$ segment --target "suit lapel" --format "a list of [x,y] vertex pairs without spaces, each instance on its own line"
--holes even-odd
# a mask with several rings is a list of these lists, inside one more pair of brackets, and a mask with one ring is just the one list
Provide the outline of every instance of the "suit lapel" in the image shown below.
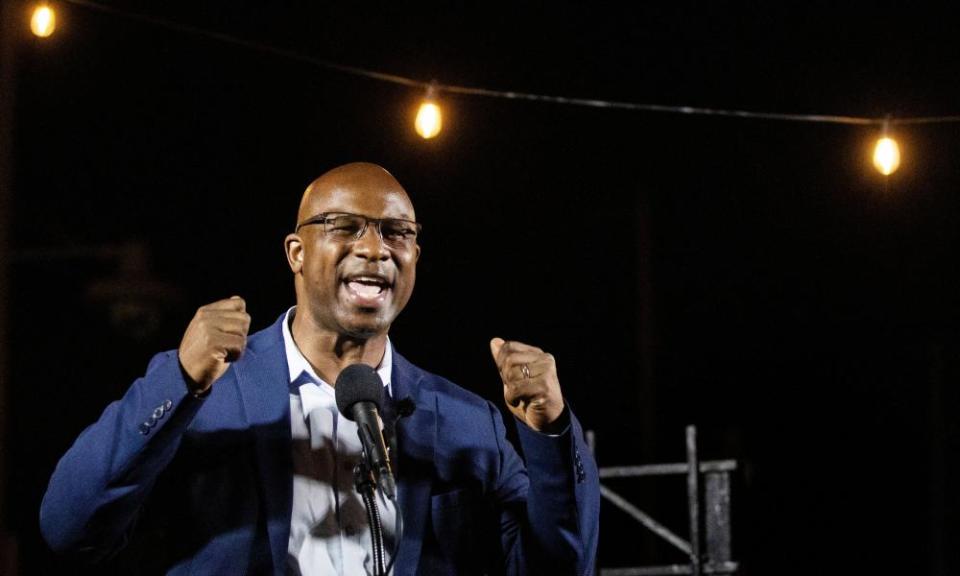
[[411,415],[400,419],[397,425],[397,442],[399,451],[398,466],[398,498],[404,525],[404,531],[396,564],[396,575],[417,575],[424,535],[428,523],[436,441],[436,395],[424,385],[423,373],[395,352],[393,362],[392,384],[394,395],[397,400],[408,398],[414,402],[415,410]]
[[281,320],[274,324],[260,340],[251,344],[242,360],[234,364],[237,381],[248,422],[254,437],[259,482],[261,489],[260,496],[264,506],[274,573],[281,574],[285,571],[292,507],[292,465],[288,370],[282,342]]

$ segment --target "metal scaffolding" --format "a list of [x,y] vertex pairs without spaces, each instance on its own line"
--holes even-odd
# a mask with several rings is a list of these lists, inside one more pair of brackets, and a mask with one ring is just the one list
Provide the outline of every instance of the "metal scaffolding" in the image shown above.
[[[736,460],[699,461],[695,426],[687,426],[686,431],[686,462],[679,463],[599,468],[601,496],[659,537],[689,557],[687,564],[598,569],[601,576],[637,576],[735,574],[739,566],[731,557],[731,525],[730,518],[731,496],[731,473],[737,469]],[[689,526],[688,541],[679,536],[603,483],[604,479],[670,476],[686,476]],[[593,433],[587,433],[591,448],[594,448]]]

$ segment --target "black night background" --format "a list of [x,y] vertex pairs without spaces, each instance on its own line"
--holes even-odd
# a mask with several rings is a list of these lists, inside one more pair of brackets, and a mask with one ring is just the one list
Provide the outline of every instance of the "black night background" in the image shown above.
[[[534,343],[555,354],[565,394],[586,427],[595,431],[600,466],[684,461],[684,426],[697,425],[701,458],[737,460],[732,495],[733,556],[743,574],[955,574],[960,571],[958,469],[957,380],[960,373],[960,123],[893,126],[904,156],[900,170],[885,178],[869,162],[878,127],[610,110],[441,93],[445,130],[427,142],[411,128],[423,91],[339,72],[256,48],[265,45],[316,59],[440,83],[584,98],[727,109],[895,118],[960,115],[960,35],[949,13],[910,4],[651,2],[618,7],[590,4],[417,6],[278,2],[164,2],[97,0],[108,12],[82,2],[57,2],[58,30],[46,40],[28,34],[29,3],[7,1],[4,6],[2,217],[0,319],[2,387],[4,568],[15,574],[78,573],[46,549],[37,530],[38,506],[53,467],[76,436],[141,373],[154,352],[175,348],[197,306],[235,294],[245,297],[255,330],[268,326],[293,303],[293,287],[281,247],[306,184],[329,168],[358,159],[382,164],[406,186],[424,227],[416,293],[390,335],[411,361],[498,402],[502,390],[486,344],[494,335]],[[605,502],[601,515],[601,567],[683,563],[684,557]],[[685,484],[681,478],[609,481],[609,485],[678,533],[687,534]],[[190,30],[227,34],[251,44],[241,47]]]

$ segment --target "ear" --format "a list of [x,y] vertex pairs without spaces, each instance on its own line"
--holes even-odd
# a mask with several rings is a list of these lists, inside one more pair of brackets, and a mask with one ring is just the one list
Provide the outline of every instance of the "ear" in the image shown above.
[[419,261],[420,254],[421,252],[421,248],[419,244],[416,245],[415,258],[415,263]]
[[301,270],[303,265],[303,242],[300,236],[294,232],[285,237],[284,245],[286,256],[291,270],[294,274],[298,274]]

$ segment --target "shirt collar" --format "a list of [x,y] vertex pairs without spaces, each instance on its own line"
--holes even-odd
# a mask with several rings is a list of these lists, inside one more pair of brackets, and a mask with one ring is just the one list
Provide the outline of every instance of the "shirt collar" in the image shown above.
[[[292,385],[296,383],[298,388],[307,385],[315,386],[326,392],[333,398],[334,388],[317,375],[315,371],[299,349],[292,336],[290,326],[295,314],[296,306],[292,306],[286,313],[282,326],[283,337],[287,363],[289,370],[288,380]],[[383,358],[377,368],[377,372],[383,382],[388,394],[392,393],[391,381],[392,365],[392,345],[388,336]]]

